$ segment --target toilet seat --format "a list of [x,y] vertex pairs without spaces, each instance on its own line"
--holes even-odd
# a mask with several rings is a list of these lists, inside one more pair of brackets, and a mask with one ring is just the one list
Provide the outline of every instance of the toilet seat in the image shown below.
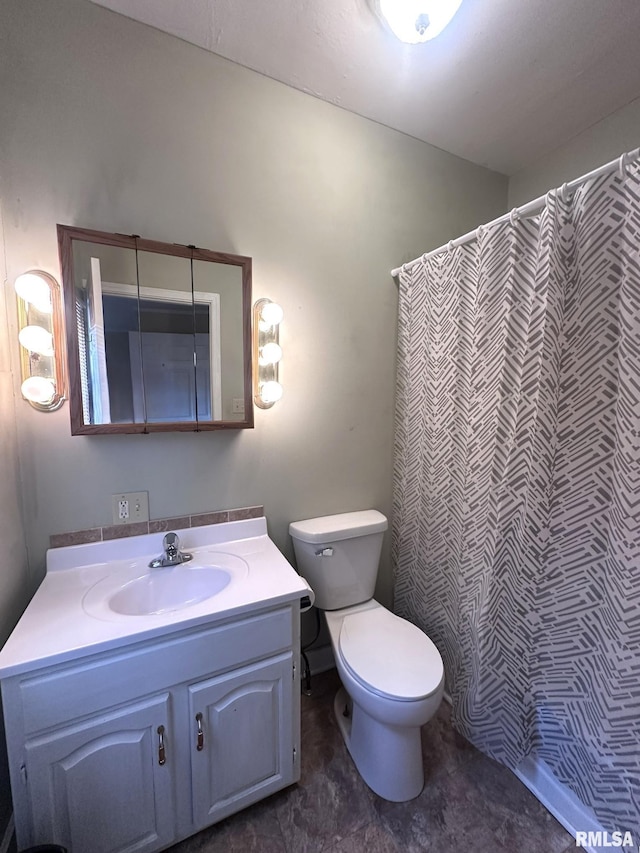
[[414,701],[426,698],[434,693],[441,685],[444,671],[441,656],[430,638],[414,625],[390,612],[381,606],[347,615],[342,623],[339,640],[339,650],[343,663],[353,677],[368,689],[382,696],[400,701]]

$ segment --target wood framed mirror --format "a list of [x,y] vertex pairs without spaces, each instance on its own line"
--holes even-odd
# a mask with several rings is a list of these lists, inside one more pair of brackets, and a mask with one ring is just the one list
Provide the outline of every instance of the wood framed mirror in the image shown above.
[[251,364],[251,258],[131,236],[58,225],[58,240],[62,273],[68,364],[71,434],[107,434],[253,428]]

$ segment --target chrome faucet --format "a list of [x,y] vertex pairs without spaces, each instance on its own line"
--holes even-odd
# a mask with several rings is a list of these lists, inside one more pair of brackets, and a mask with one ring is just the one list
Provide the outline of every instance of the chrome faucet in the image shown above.
[[152,560],[149,564],[149,568],[154,568],[176,566],[193,559],[193,554],[180,551],[179,546],[180,542],[177,534],[173,532],[168,532],[163,539],[163,543],[164,553],[159,557]]

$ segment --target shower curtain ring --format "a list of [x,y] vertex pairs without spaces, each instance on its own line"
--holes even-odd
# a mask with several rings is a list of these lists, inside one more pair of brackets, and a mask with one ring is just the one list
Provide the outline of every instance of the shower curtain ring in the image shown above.
[[624,180],[626,177],[626,169],[629,162],[629,154],[626,152],[621,155],[619,162],[619,174],[621,179]]
[[450,252],[452,252],[454,247],[453,242],[453,240],[449,240],[447,244],[447,250]]
[[519,219],[519,213],[517,208],[513,208],[509,216],[510,222],[513,227],[516,223]]
[[569,202],[568,193],[568,185],[566,182],[561,185],[560,194],[561,200],[565,203]]

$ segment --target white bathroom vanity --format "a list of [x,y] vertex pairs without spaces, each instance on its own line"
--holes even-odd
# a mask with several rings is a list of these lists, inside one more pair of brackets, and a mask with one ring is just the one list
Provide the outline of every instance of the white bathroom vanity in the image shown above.
[[48,551],[46,577],[0,654],[0,672],[18,848],[56,842],[74,853],[117,853],[160,850],[296,781],[300,776],[298,655],[300,600],[309,590],[268,537],[264,517],[178,531],[182,547],[194,555],[190,562],[173,567],[148,569],[148,564],[162,549],[162,533]]

